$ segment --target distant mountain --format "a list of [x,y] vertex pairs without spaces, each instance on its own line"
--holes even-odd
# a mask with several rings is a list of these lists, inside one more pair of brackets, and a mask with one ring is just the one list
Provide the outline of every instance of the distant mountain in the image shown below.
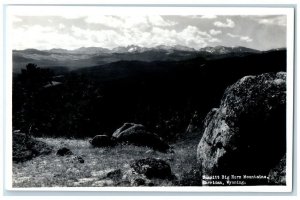
[[31,49],[32,48],[18,51],[14,50],[13,53],[18,52],[22,52],[24,54],[31,55],[29,54],[34,55],[50,55],[51,53],[52,52],[43,51],[45,50]]
[[97,47],[83,47],[73,50],[69,50],[63,49],[57,48],[59,49],[55,48],[50,50],[47,51],[51,53],[55,53],[62,54],[60,53],[67,54],[95,54],[110,53],[110,50],[105,48]]
[[171,46],[163,45],[159,45],[151,49],[161,50],[169,52],[180,51],[192,52],[196,52],[197,51],[193,48],[188,47],[180,45]]
[[72,51],[68,50],[59,48],[54,48],[47,51],[50,53],[55,53],[59,54],[64,53],[69,53]]
[[214,47],[206,47],[202,48],[198,51],[203,52],[214,54],[221,54],[238,53],[243,53],[247,52],[248,53],[258,53],[261,51],[257,50],[248,48],[239,46],[237,47],[229,47],[221,46],[218,46]]
[[147,51],[151,48],[147,48],[134,45],[130,45],[125,47],[123,46],[117,47],[112,49],[111,52],[112,53],[135,53],[139,52],[140,53],[146,51]]
[[243,56],[251,54],[261,53],[261,51],[256,50],[244,47],[226,47],[222,46],[210,47],[205,47],[198,50],[189,47],[178,45],[172,46],[160,45],[150,48],[133,45],[130,45],[125,47],[123,46],[112,49],[108,49],[99,47],[83,47],[73,50],[59,49],[59,48],[47,50],[28,49],[22,50],[13,50],[13,64],[14,72],[20,72],[20,69],[25,67],[26,64],[30,62],[34,63],[41,67],[56,67],[54,66],[66,67],[70,69],[75,69],[121,61],[141,61],[145,62],[162,61],[175,61],[186,60],[201,57],[209,60],[214,59],[218,59],[230,56]]
[[197,51],[193,48],[192,48],[180,45],[177,45],[173,46],[173,49],[180,51]]
[[110,53],[110,50],[105,48],[97,47],[82,47],[80,48],[79,48],[75,50],[73,50],[73,52],[81,54],[97,54]]
[[119,47],[112,49],[112,52],[115,53],[140,53],[150,51],[162,51],[172,53],[170,52],[178,51],[195,52],[197,51],[193,48],[188,47],[180,45],[170,46],[164,45],[160,45],[150,48],[137,46],[135,45],[130,45],[126,47]]

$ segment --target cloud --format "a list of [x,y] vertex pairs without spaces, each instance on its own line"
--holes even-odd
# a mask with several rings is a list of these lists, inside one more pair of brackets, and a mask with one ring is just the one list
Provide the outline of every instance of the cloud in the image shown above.
[[[197,49],[205,46],[214,39],[211,35],[204,31],[198,30],[200,29],[196,27],[190,25],[179,31],[172,29],[166,29],[162,27],[154,27],[148,32],[144,32],[137,29],[128,29],[124,34],[125,38],[132,37],[128,40],[124,40],[129,43],[126,45],[133,44],[139,45],[147,47],[151,47],[163,44],[171,46],[178,45],[182,45],[192,47]],[[215,40],[211,42],[217,42]]]
[[76,44],[76,41],[71,39],[73,38],[66,34],[58,34],[55,29],[54,29],[50,27],[44,27],[39,25],[36,25],[32,26],[21,26],[17,28],[16,27],[12,33],[12,37],[14,38],[13,43],[13,45],[14,49],[35,48],[40,49],[61,48],[60,44],[65,44],[69,47],[70,44]]
[[209,32],[211,35],[217,35],[222,33],[222,31],[220,30],[211,29]]
[[214,19],[218,17],[215,15],[203,15],[202,14],[201,19]]
[[[86,28],[82,28],[74,25],[67,27],[62,23],[57,25],[65,30],[68,28],[68,31],[63,32],[56,27],[42,26],[38,25],[32,26],[22,26],[15,29],[13,37],[17,39],[14,42],[14,48],[18,49],[31,48],[45,49],[58,48],[72,49],[82,47],[96,46],[108,48],[112,48],[120,46],[137,45],[145,47],[151,47],[163,44],[171,46],[178,45],[182,45],[191,47],[198,49],[206,46],[210,43],[220,42],[219,38],[215,38],[206,31],[202,31],[197,27],[189,25],[180,30],[171,29],[158,26],[154,26],[148,31],[144,31],[138,26],[130,28],[124,28],[120,31],[112,29],[104,29],[94,30]],[[26,41],[22,39],[27,37]]]
[[58,25],[59,29],[64,29],[65,27],[65,25],[61,23]]
[[180,33],[187,35],[189,37],[197,36],[201,36],[205,38],[209,38],[211,37],[208,33],[204,31],[200,31],[197,27],[189,25],[190,26],[188,26]]
[[182,41],[181,45],[191,46],[192,47],[196,49],[204,47],[208,45],[208,43],[212,43],[221,42],[218,38],[215,38],[211,35],[205,31],[202,31],[198,28],[194,26],[187,26],[185,29],[178,33],[179,39],[179,41]]
[[282,26],[286,26],[286,20],[287,22],[286,16],[278,16],[271,18],[267,18],[259,19],[258,22],[259,24],[272,25]]
[[166,20],[161,17],[163,16],[155,15],[150,15],[146,17],[148,18],[148,20],[152,25],[157,26],[173,26],[177,24],[177,23],[170,20]]
[[254,40],[248,36],[241,36],[240,39],[242,41],[248,42],[252,42]]
[[[73,20],[71,19],[76,19],[83,18],[84,16],[84,14],[69,12],[64,12],[58,15],[61,16],[63,18]],[[54,16],[56,15],[51,15]],[[50,14],[49,16],[51,16]]]
[[[43,23],[38,21],[41,25],[34,25],[27,23],[17,24],[14,29],[14,48],[18,49],[31,48],[43,49],[58,48],[72,49],[82,47],[96,46],[97,47],[112,48],[120,46],[136,45],[144,47],[151,47],[159,45],[167,45],[171,46],[178,45],[188,46],[197,49],[218,43],[226,43],[230,42],[234,44],[238,42],[248,43],[253,42],[252,35],[247,35],[227,33],[223,30],[215,27],[211,29],[211,21],[207,23],[207,27],[196,24],[183,22],[175,22],[163,16],[115,16],[103,15],[96,17],[92,15],[88,17],[87,16],[75,21],[73,20],[50,18],[59,23]],[[223,22],[228,27],[233,26],[234,21],[225,18]],[[175,26],[177,23],[183,23],[179,26]],[[90,22],[85,25],[84,22]],[[234,40],[229,38],[237,38]],[[44,20],[48,20],[46,17]]]
[[95,46],[95,43],[98,47],[99,45],[105,47],[106,47],[110,45],[116,46],[118,43],[122,44],[122,41],[120,41],[120,34],[113,30],[103,29],[105,30],[98,30],[82,29],[73,25],[71,28],[71,36],[81,41],[85,41],[85,44],[80,44],[83,46]]
[[222,42],[220,39],[216,38],[212,38],[208,40],[210,43],[217,43]]
[[232,20],[228,18],[227,18],[225,23],[223,22],[218,21],[214,22],[214,26],[225,28],[234,28],[235,26],[235,22]]
[[246,42],[251,42],[254,40],[248,36],[235,35],[230,33],[227,33],[228,36],[232,38],[237,38],[241,41]]
[[123,21],[118,17],[114,16],[98,15],[91,15],[87,17],[85,17],[85,22],[87,23],[100,24],[105,25],[109,27],[113,27],[115,28],[119,27],[123,25]]
[[137,45],[147,47],[151,47],[163,44],[166,45],[173,46],[177,44],[192,47],[197,49],[203,47],[210,43],[220,42],[220,40],[212,36],[208,33],[200,30],[196,27],[190,25],[179,31],[172,29],[167,29],[163,27],[156,26],[152,27],[149,31],[144,31],[138,26],[130,28],[123,28],[121,32],[114,30],[102,29],[104,30],[97,30],[83,29],[78,27],[72,26],[72,36],[77,38],[81,40],[90,40],[90,38],[94,38],[94,39],[100,47],[113,48],[119,46]]
[[87,40],[86,45],[90,43],[92,44],[91,38],[94,38],[98,45],[102,47],[111,48],[119,46],[137,45],[145,47],[151,47],[163,44],[171,46],[178,45],[182,45],[192,47],[198,49],[207,46],[208,43],[213,43],[220,42],[220,40],[212,36],[208,33],[200,30],[196,27],[190,25],[181,30],[177,31],[173,29],[167,29],[163,27],[154,27],[150,30],[145,32],[139,27],[125,28],[120,32],[113,30],[96,30],[82,29],[78,27],[72,26],[72,37],[77,38],[82,41]]
[[[13,41],[13,48],[16,49],[34,48],[41,49],[64,48],[65,49],[73,49],[81,47],[100,46],[107,47],[115,45],[116,46],[119,42],[121,46],[123,42],[119,40],[121,39],[125,40],[119,36],[117,32],[111,30],[107,30],[95,31],[87,29],[83,29],[73,26],[70,29],[70,33],[68,32],[63,33],[63,32],[57,30],[57,27],[45,27],[38,25],[32,26],[21,26],[17,28],[16,27],[12,33]],[[26,38],[26,40],[23,39]]]
[[215,15],[191,15],[187,17],[190,17],[188,18],[195,19],[214,19],[218,17]]
[[157,15],[141,16],[122,16],[122,17],[103,15],[91,15],[85,18],[85,23],[91,23],[104,25],[108,27],[119,28],[121,27],[130,28],[138,26],[146,28],[148,28],[152,26],[157,26],[164,27],[173,26],[177,24],[178,23],[169,20],[165,20],[162,16]]
[[227,33],[228,36],[234,38],[241,37],[239,35],[235,35],[230,33]]

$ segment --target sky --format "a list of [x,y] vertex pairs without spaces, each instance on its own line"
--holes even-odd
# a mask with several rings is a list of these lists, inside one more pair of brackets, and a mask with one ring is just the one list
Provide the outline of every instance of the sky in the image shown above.
[[286,47],[286,29],[287,19],[285,15],[152,15],[137,16],[129,15],[103,15],[99,14],[87,15],[74,15],[62,14],[60,15],[46,16],[14,15],[12,18],[13,28],[10,36],[13,42],[13,49],[20,50],[30,48],[40,49],[42,50],[55,48],[70,49],[74,49],[82,47],[101,47],[111,49],[120,46],[137,45],[143,47],[152,47],[160,45],[166,45],[170,46],[181,45],[198,49],[208,46],[241,46],[261,50]]

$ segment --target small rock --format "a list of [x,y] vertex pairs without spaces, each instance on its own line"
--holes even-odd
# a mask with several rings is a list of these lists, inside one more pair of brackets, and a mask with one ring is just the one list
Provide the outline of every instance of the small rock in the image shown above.
[[65,147],[64,147],[62,148],[61,148],[58,150],[56,154],[60,156],[71,155],[73,154],[71,150]]
[[170,165],[166,162],[164,160],[152,158],[145,158],[147,159],[142,159],[132,162],[130,166],[138,173],[140,174],[144,174],[146,177],[151,179],[152,178],[168,179],[172,177],[173,177],[171,171]]
[[82,157],[78,156],[77,158],[80,163],[84,163],[84,159]]
[[146,180],[145,180],[141,178],[136,178],[138,179],[134,179],[132,184],[130,185],[135,186],[144,186],[146,184]]
[[114,180],[119,179],[121,179],[122,175],[122,173],[120,169],[105,169],[107,170],[96,171],[92,171],[91,174],[93,177],[97,177],[98,179],[102,179],[109,178]]
[[154,186],[154,183],[150,182],[149,184],[148,182],[148,186]]
[[122,175],[122,173],[120,169],[118,169],[108,172],[106,177],[111,179],[116,180],[121,179]]

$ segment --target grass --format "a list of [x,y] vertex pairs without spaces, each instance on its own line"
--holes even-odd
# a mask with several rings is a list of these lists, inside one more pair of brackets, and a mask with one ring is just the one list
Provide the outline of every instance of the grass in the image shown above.
[[[200,139],[194,134],[187,137],[172,145],[175,153],[161,153],[150,149],[146,147],[141,147],[130,145],[118,145],[114,147],[100,148],[94,148],[89,144],[88,139],[84,140],[78,139],[52,138],[36,138],[54,147],[53,152],[47,155],[42,155],[25,162],[13,163],[13,187],[71,187],[116,186],[112,180],[103,179],[101,175],[106,173],[110,170],[117,169],[128,170],[129,163],[133,160],[149,157],[159,158],[164,160],[170,164],[173,173],[180,181],[196,164],[196,153],[197,145]],[[156,179],[151,181],[158,186],[171,186],[175,184],[174,181]],[[62,147],[68,147],[73,153],[73,155],[65,156],[57,156],[56,151]],[[117,184],[120,186],[131,186],[127,181]],[[80,163],[75,156],[80,156],[84,159],[84,163]]]

